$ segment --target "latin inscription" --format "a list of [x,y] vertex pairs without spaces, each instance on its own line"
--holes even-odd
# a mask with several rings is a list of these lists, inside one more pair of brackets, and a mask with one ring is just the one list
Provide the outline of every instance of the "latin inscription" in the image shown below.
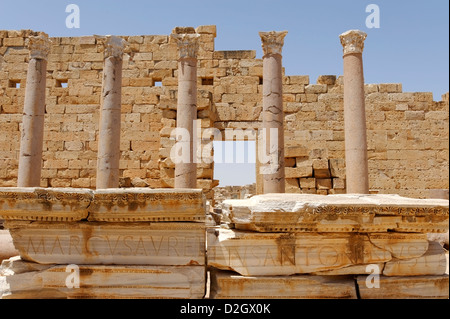
[[84,254],[90,256],[150,256],[197,257],[203,255],[204,247],[204,240],[202,237],[188,236],[141,236],[125,235],[121,236],[105,235],[94,235],[87,237],[76,235],[67,236],[57,235],[55,236],[29,236],[25,237],[26,248],[25,250],[28,255],[42,255],[46,256],[57,255],[79,255]]
[[337,247],[329,245],[330,246],[310,246],[296,247],[294,254],[291,249],[280,249],[276,247],[260,247],[256,246],[236,247],[229,247],[227,259],[229,265],[249,267],[274,266],[298,266],[313,267],[317,266],[332,267],[337,267],[349,264],[362,264],[368,262],[383,262],[391,260],[391,254],[387,251],[379,249],[372,249],[364,251],[362,257],[354,258],[353,253]]
[[[318,238],[302,238],[295,240],[282,240],[266,241],[263,245],[263,238],[258,242],[252,240],[238,245],[234,240],[226,241],[222,241],[216,245],[213,239],[208,249],[209,260],[214,264],[229,267],[239,272],[240,270],[250,273],[257,273],[256,268],[261,269],[267,267],[285,267],[287,271],[294,269],[301,272],[318,271],[328,269],[335,269],[351,265],[356,265],[387,262],[392,259],[392,254],[387,250],[375,246],[364,236],[356,238],[353,237],[349,238],[338,238],[326,240]],[[404,243],[404,250],[409,249],[410,243]]]

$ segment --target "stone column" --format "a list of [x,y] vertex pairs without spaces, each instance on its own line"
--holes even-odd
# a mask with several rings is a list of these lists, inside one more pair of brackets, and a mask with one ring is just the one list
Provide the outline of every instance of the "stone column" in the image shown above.
[[366,127],[365,104],[364,79],[362,55],[364,44],[367,34],[358,30],[350,30],[340,35],[340,39],[344,49],[344,106],[345,140],[346,174],[347,193],[369,194],[369,189],[367,142]]
[[28,47],[30,51],[30,58],[28,67],[23,114],[23,128],[20,147],[18,177],[17,187],[39,187],[40,185],[42,162],[42,156],[44,129],[45,101],[47,64],[47,60],[51,47],[51,42],[46,34],[39,34],[41,35],[28,37]]
[[264,54],[263,59],[263,130],[263,143],[265,144],[266,152],[270,157],[270,165],[265,167],[265,171],[263,175],[263,190],[265,194],[270,193],[284,193],[285,191],[284,127],[282,66],[282,49],[287,31],[277,32],[274,31],[270,32],[259,32],[262,42],[262,46]]
[[198,42],[199,34],[196,34],[194,28],[181,28],[183,33],[173,33],[172,36],[176,41],[179,50],[178,71],[178,93],[177,116],[177,129],[183,132],[183,138],[177,142],[182,146],[181,149],[189,151],[189,157],[175,163],[175,169],[174,188],[197,188],[197,167],[195,159],[195,142],[193,138],[194,134],[194,122],[197,118],[197,62]]
[[105,51],[103,77],[102,99],[101,103],[100,116],[97,169],[96,185],[96,189],[119,188],[119,182],[120,139],[121,125],[121,98],[122,76],[122,65],[123,51],[126,43],[125,40],[115,36],[108,36],[104,38],[99,38],[104,45]]

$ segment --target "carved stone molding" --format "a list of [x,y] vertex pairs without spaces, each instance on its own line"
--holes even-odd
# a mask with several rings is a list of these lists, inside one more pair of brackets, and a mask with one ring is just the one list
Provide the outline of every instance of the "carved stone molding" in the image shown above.
[[0,188],[0,218],[7,220],[20,221],[46,221],[50,222],[61,221],[69,221],[74,222],[86,219],[90,221],[111,222],[166,222],[170,221],[203,223],[205,219],[206,202],[201,190],[145,189],[114,189],[102,190],[51,188]]
[[198,48],[199,50],[199,45],[198,40],[200,36],[199,34],[172,34],[171,37],[176,40],[179,50],[179,55],[180,59],[185,58],[197,58]]
[[350,30],[340,35],[340,40],[342,45],[344,49],[344,56],[348,54],[359,53],[363,54],[362,53],[364,48],[364,42],[368,35],[364,32],[359,30]]
[[176,190],[170,189],[162,190],[140,189],[111,189],[109,190],[98,190],[94,192],[94,197],[89,208],[89,221],[112,222],[158,222],[179,221],[204,222],[205,216],[205,200],[201,190]]
[[87,217],[89,213],[87,209],[93,198],[93,191],[86,189],[66,189],[22,188],[0,188],[0,218],[7,220],[21,220],[44,221],[52,222],[59,221],[78,221]]
[[272,31],[268,32],[260,32],[259,34],[261,38],[264,55],[273,54],[277,54],[281,55],[282,53],[282,48],[284,44],[284,39],[288,32],[288,31]]
[[[448,231],[449,209],[447,200],[425,200],[404,198],[399,196],[379,195],[370,195],[357,197],[350,195],[340,195],[330,196],[291,194],[280,194],[276,195],[259,195],[247,200],[224,200],[223,205],[223,210],[230,218],[237,229],[252,230],[262,232],[386,232],[390,231],[424,233],[444,233]],[[278,207],[283,207],[282,213]]]
[[[244,276],[275,276],[290,275],[335,270],[352,266],[390,262],[393,258],[406,260],[419,257],[425,254],[429,246],[426,234],[406,234],[386,233],[382,234],[350,233],[261,233],[219,228],[207,231],[208,253],[208,264],[223,270],[233,270]],[[278,256],[277,260],[272,256]]]
[[47,35],[41,34],[42,35],[34,36],[30,36],[28,39],[28,47],[30,51],[30,59],[38,59],[47,60],[48,58],[48,54],[50,53],[51,49],[52,42],[49,39]]

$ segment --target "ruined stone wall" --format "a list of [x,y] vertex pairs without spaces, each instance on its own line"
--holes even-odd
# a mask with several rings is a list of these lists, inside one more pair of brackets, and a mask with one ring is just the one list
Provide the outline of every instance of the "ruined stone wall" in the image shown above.
[[216,187],[214,190],[214,203],[215,207],[220,208],[223,201],[230,199],[244,199],[251,196],[256,195],[256,185],[254,182],[253,184],[241,186],[232,186]]
[[[414,197],[428,197],[430,189],[449,189],[449,101],[447,93],[440,102],[435,102],[431,93],[403,93],[401,84],[366,84],[366,101],[370,178],[370,189],[375,192],[399,194]],[[103,46],[92,36],[76,38],[51,38],[53,45],[48,61],[46,111],[42,178],[41,187],[56,187],[95,188],[99,117],[103,62]],[[175,142],[169,135],[176,124],[177,87],[177,47],[168,35],[146,36],[123,36],[130,44],[124,55],[123,68],[121,156],[120,167],[122,178],[137,179],[150,187],[173,187],[174,165],[170,159],[170,150]],[[325,194],[342,193],[345,188],[343,101],[343,77],[321,76],[314,84],[308,76],[284,76],[286,167],[287,191]],[[198,61],[198,115],[202,128],[214,127],[222,131],[227,128],[256,129],[260,127],[262,106],[262,59],[256,59],[256,51],[214,51],[215,26],[199,26],[196,31],[201,34]],[[28,54],[25,41],[32,31],[0,31],[0,186],[16,186],[19,148]],[[213,198],[213,188],[218,184],[213,175],[214,163],[198,163],[198,186],[207,191],[207,198]],[[211,146],[212,141],[204,140],[202,146]]]

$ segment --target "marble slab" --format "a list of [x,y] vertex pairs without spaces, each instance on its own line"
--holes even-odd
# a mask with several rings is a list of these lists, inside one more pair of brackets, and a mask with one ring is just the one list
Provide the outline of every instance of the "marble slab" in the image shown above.
[[88,222],[64,223],[27,222],[7,221],[6,225],[9,229],[15,246],[24,260],[45,264],[92,264],[141,265],[205,265],[205,225],[198,223],[152,223],[146,222],[134,223]]
[[357,282],[361,299],[449,299],[449,279],[448,275],[442,275],[440,276],[399,276],[395,277],[379,276],[379,288],[374,287],[370,288],[366,284],[367,276],[357,276]]
[[356,299],[357,297],[354,279],[352,276],[310,276],[306,275],[292,276],[263,276],[265,277],[242,276],[233,272],[223,271],[213,271],[211,274],[211,298],[214,299]]
[[201,189],[165,189],[131,188],[97,190],[66,188],[0,188],[0,218],[7,220],[24,220],[54,222],[61,221],[73,222],[82,220],[108,222],[195,222],[204,223],[206,215],[206,201]]
[[4,261],[0,273],[0,298],[5,299],[146,299],[202,299],[205,294],[205,268],[201,266],[152,266],[84,265],[74,268],[75,265],[42,265],[24,262],[14,257],[8,261]]
[[86,189],[60,188],[34,188],[0,187],[0,218],[6,220],[22,220],[45,221],[51,222],[58,221],[78,221],[87,218],[88,214],[88,208],[93,197],[93,191]]
[[10,257],[17,256],[19,255],[19,251],[15,249],[12,238],[8,230],[0,230],[0,263],[5,259],[9,259]]
[[383,275],[388,276],[414,276],[437,275],[443,275],[446,273],[447,265],[447,261],[445,251],[439,243],[435,242],[430,242],[429,248],[425,254],[419,257],[405,260],[400,260],[396,258],[386,263],[383,271]]
[[372,242],[370,234],[340,233],[266,233],[248,232],[219,228],[207,230],[208,255],[208,265],[223,270],[231,270],[245,276],[292,275],[334,270],[357,265],[378,264],[390,261],[395,255],[404,258],[414,258],[422,255],[429,249],[426,234],[384,234],[385,238],[392,237],[389,245],[385,244],[383,249]]
[[88,209],[89,213],[88,221],[113,222],[180,222],[184,221],[204,223],[206,218],[206,201],[201,189],[160,189],[138,188],[130,189],[115,189],[95,190],[92,202]]
[[385,195],[377,194],[367,195],[345,194],[333,195],[291,194],[265,194],[242,200],[224,200],[223,205],[223,212],[231,221],[237,229],[264,232],[385,232],[389,231],[427,233],[440,233],[448,231],[449,211],[449,201],[440,199],[417,199],[407,198],[396,195]]

